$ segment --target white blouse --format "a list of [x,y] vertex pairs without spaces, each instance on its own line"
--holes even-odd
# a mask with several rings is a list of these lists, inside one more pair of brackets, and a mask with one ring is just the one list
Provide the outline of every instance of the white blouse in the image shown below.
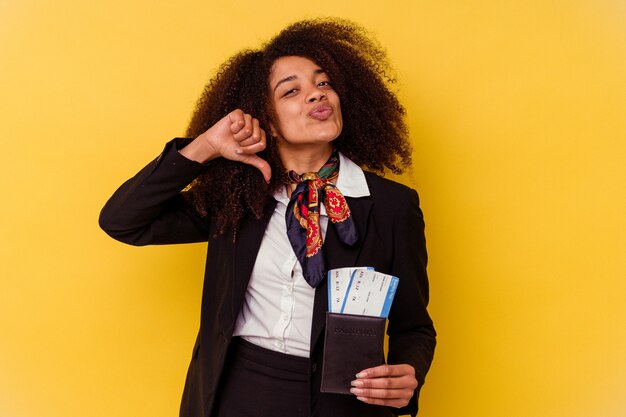
[[[284,186],[273,196],[277,201],[277,205],[265,231],[247,289],[244,302],[235,325],[234,336],[239,336],[252,343],[267,349],[301,357],[309,357],[311,325],[315,291],[304,279],[301,266],[292,248],[287,236],[285,214],[289,200]],[[370,195],[363,171],[352,161],[339,153],[340,169],[336,185],[344,196],[354,198],[365,197]],[[324,205],[320,209],[320,223],[323,238],[326,234],[328,219]]]

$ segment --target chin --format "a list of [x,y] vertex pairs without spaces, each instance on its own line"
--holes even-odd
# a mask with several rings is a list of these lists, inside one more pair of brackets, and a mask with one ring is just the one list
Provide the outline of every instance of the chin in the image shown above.
[[332,131],[317,132],[315,135],[311,135],[307,137],[303,137],[288,139],[283,139],[286,144],[296,145],[319,145],[331,143],[339,137],[340,133],[334,130]]
[[324,132],[319,136],[319,140],[325,142],[331,142],[338,138],[341,132],[333,131],[331,132]]

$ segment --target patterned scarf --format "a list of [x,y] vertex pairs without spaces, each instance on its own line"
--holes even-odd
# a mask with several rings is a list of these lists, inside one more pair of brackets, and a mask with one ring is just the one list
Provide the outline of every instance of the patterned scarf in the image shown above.
[[336,149],[318,173],[310,172],[300,175],[290,170],[288,174],[289,183],[297,184],[296,189],[292,194],[286,212],[286,221],[288,238],[297,257],[302,267],[305,280],[314,288],[322,282],[326,273],[326,267],[322,249],[323,241],[320,225],[319,212],[319,205],[324,203],[329,219],[334,225],[340,240],[344,243],[351,246],[355,244],[358,238],[357,232],[346,201],[343,195],[331,181],[338,177],[339,171],[339,159]]

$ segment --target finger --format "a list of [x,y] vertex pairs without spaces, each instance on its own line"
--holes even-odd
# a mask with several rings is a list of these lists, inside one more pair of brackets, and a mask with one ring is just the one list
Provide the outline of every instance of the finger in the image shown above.
[[245,147],[241,147],[236,150],[235,152],[239,155],[243,156],[244,155],[251,155],[256,154],[264,150],[266,146],[265,142],[260,141],[256,143]]
[[271,176],[271,168],[269,164],[263,159],[256,155],[252,154],[253,155],[246,155],[242,157],[239,161],[246,164],[253,166],[259,170],[262,174],[266,182],[269,183]]
[[414,375],[414,368],[411,366],[406,364],[394,365],[386,365],[388,364],[366,369],[360,372],[355,376],[358,378],[367,378],[390,377],[395,377],[407,375]]
[[250,114],[244,113],[243,118],[244,116],[244,125],[239,132],[235,133],[233,136],[236,141],[240,142],[248,138],[252,135],[253,129],[252,117]]
[[418,384],[416,379],[410,375],[406,375],[401,377],[383,378],[385,377],[366,379],[358,379],[350,382],[352,386],[358,388],[368,388],[391,389],[409,389],[414,390]]
[[412,389],[405,388],[401,389],[392,389],[358,388],[353,388],[349,389],[351,393],[355,395],[370,398],[390,399],[407,398],[411,398],[414,392]]
[[255,118],[252,119],[252,134],[247,138],[239,142],[240,147],[244,147],[256,144],[261,140],[261,133],[262,129],[260,129],[259,121]]
[[408,405],[410,399],[386,399],[372,398],[357,396],[356,398],[360,401],[370,404],[377,405],[393,407],[398,408]]
[[240,109],[236,109],[227,115],[230,123],[230,129],[231,133],[235,134],[239,132],[245,125],[245,120],[243,111]]
[[260,135],[260,139],[254,143],[254,141],[247,142],[248,140],[243,141],[240,143],[252,143],[246,146],[242,146],[238,147],[234,150],[237,155],[250,155],[255,154],[262,151],[266,148],[267,143],[265,131],[263,129],[259,129]]
[[260,142],[263,147],[263,149],[265,149],[267,145],[266,133],[265,132],[263,129],[260,129],[260,132],[261,138]]

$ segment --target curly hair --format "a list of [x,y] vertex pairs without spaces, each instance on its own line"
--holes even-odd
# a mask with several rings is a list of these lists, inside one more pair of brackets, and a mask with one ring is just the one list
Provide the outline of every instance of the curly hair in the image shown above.
[[[195,138],[233,110],[239,108],[257,118],[261,128],[268,132],[272,114],[269,95],[269,79],[273,64],[279,58],[285,56],[298,56],[308,58],[324,69],[340,99],[343,119],[343,130],[333,144],[341,152],[364,169],[383,174],[387,171],[400,173],[411,164],[411,150],[405,118],[405,110],[392,89],[395,79],[384,50],[368,31],[348,20],[324,18],[297,22],[287,27],[258,50],[243,50],[225,62],[204,89],[187,130],[187,136]],[[278,188],[285,184],[286,172],[278,152],[275,139],[268,134],[266,149],[258,155],[268,162],[272,170],[270,183],[266,184],[260,172],[252,166],[220,158],[210,162],[205,172],[195,180],[184,194],[188,200],[200,214],[214,216],[220,235],[230,229],[235,233],[242,219],[248,214],[260,219],[264,207]]]

